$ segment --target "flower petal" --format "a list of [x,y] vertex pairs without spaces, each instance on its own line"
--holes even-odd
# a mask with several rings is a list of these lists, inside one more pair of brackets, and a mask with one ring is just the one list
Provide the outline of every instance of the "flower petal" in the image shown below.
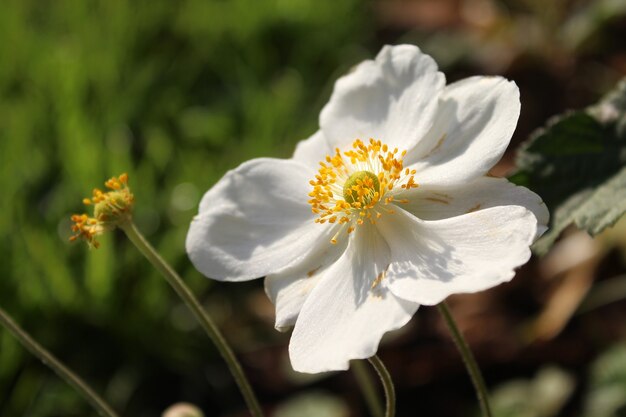
[[389,262],[389,249],[384,240],[374,227],[366,224],[358,228],[351,237],[347,250],[325,273],[307,299],[297,320],[289,347],[291,362],[295,371],[311,373],[349,369],[349,360],[366,358],[375,354],[381,338],[385,332],[396,329],[407,323],[418,308],[418,304],[398,298],[387,289],[385,280],[380,278]]
[[510,280],[514,275],[514,269],[528,261],[531,254],[529,247],[536,235],[537,220],[532,212],[521,206],[498,206],[442,220],[424,221],[399,208],[395,214],[379,219],[379,229],[391,247],[392,262],[386,274],[390,290],[399,297],[422,304],[431,305],[439,303],[451,294],[477,292]]
[[308,204],[309,170],[297,161],[264,158],[252,160],[227,173],[215,186],[206,193],[200,205],[200,212],[192,222],[187,237],[186,246],[190,259],[199,271],[211,278],[228,281],[239,281],[262,277],[303,261],[316,241],[329,233],[331,228],[321,227],[314,222],[314,217]]
[[266,293],[275,306],[276,310],[276,317],[275,328],[281,332],[294,325],[302,307],[310,293],[315,287],[327,270],[342,254],[345,250],[347,245],[347,239],[339,239],[338,244],[332,244],[327,240],[319,240],[311,250],[307,260],[292,267],[286,269],[276,274],[268,275],[264,281]]
[[298,161],[312,169],[315,173],[320,167],[319,162],[324,161],[326,156],[334,153],[330,147],[322,131],[320,130],[310,137],[308,139],[300,141],[297,145],[294,153],[292,159]]
[[498,206],[514,205],[525,207],[534,213],[538,223],[538,233],[537,238],[546,231],[549,218],[549,213],[545,204],[539,196],[525,187],[515,185],[504,178],[484,177],[478,178],[466,184],[445,187],[424,185],[398,195],[402,198],[406,198],[409,202],[401,207],[422,220],[438,220],[453,217],[472,212]]
[[378,55],[375,61],[369,60],[359,64],[353,72],[339,79],[336,83],[331,98],[320,114],[320,126],[332,148],[346,149],[357,137],[365,141],[371,138],[381,140],[392,148],[397,147],[403,150],[411,148],[431,127],[439,93],[445,84],[445,76],[437,70],[437,65],[431,57],[422,53],[417,47],[410,45],[385,46]]
[[508,145],[516,126],[520,111],[519,91],[515,83],[500,77],[471,77],[447,86],[440,96],[439,104],[433,127],[419,144],[408,152],[404,160],[405,165],[417,170],[416,180],[420,184],[444,185],[457,184],[482,176],[501,158]]

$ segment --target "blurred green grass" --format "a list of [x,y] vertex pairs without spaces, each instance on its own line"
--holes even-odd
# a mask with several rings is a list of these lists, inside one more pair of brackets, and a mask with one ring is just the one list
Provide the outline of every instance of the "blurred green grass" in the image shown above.
[[[69,245],[69,215],[82,210],[81,199],[110,176],[128,171],[137,200],[136,222],[165,257],[173,263],[199,294],[205,294],[211,285],[191,267],[184,252],[184,237],[201,195],[228,169],[254,156],[289,156],[295,142],[315,132],[318,114],[337,74],[368,53],[362,44],[367,37],[368,8],[359,7],[359,1],[321,2],[310,0],[236,1],[64,1],[6,0],[0,8],[0,148],[0,246],[0,303],[51,350],[75,367],[131,416],[156,415],[170,400],[218,389],[201,380],[192,388],[179,387],[177,378],[201,363],[222,368],[210,344],[197,332],[190,334],[177,329],[171,315],[178,303],[167,286],[119,234],[105,237],[99,250],[89,252],[84,245]],[[92,411],[53,375],[24,352],[5,331],[0,331],[0,416],[86,416]],[[238,393],[228,385],[226,398],[215,402],[224,407],[239,408]],[[207,404],[221,393],[207,393]]]

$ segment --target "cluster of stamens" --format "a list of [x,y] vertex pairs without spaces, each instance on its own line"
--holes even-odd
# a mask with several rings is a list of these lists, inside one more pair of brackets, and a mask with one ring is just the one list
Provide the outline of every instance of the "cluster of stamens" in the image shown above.
[[86,214],[76,214],[71,217],[73,223],[72,230],[75,234],[69,238],[72,242],[78,239],[83,239],[92,247],[98,248],[99,244],[96,239],[97,236],[109,230],[113,229],[130,218],[134,202],[134,197],[128,186],[128,175],[124,173],[118,177],[114,177],[105,182],[106,187],[110,191],[103,191],[99,189],[94,189],[92,193],[92,197],[83,199],[84,204],[89,206],[94,205],[94,216],[91,217]]
[[[387,207],[392,203],[408,203],[407,199],[393,199],[399,189],[409,189],[419,187],[414,178],[416,171],[403,167],[403,161],[406,151],[399,153],[398,148],[391,150],[379,140],[370,139],[368,145],[358,139],[353,142],[351,149],[342,153],[338,148],[333,156],[328,155],[320,164],[319,172],[310,183],[314,190],[309,194],[312,211],[320,217],[315,219],[316,223],[337,223],[346,227],[348,234],[354,231],[356,227],[368,221],[373,224],[385,213],[394,213],[393,208]],[[331,243],[336,243],[338,235],[344,227],[332,238]]]

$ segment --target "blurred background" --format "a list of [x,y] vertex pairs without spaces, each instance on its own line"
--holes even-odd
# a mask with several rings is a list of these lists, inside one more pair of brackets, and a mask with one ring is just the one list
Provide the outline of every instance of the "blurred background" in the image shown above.
[[[49,349],[79,372],[125,416],[157,416],[171,404],[185,400],[197,405],[209,416],[247,416],[247,412],[225,364],[170,288],[119,232],[103,237],[98,251],[68,242],[71,213],[84,211],[80,200],[111,176],[128,171],[136,202],[136,224],[190,284],[234,346],[267,411],[281,417],[354,417],[370,415],[351,372],[310,376],[293,373],[287,358],[288,335],[273,330],[274,309],[264,294],[261,280],[237,285],[211,283],[192,268],[184,252],[184,237],[201,195],[229,169],[250,158],[264,156],[289,157],[296,142],[316,131],[318,113],[329,97],[334,80],[363,59],[372,58],[385,43],[414,43],[433,56],[450,81],[477,74],[502,74],[520,85],[523,110],[512,146],[493,174],[504,176],[512,172],[515,147],[554,114],[592,104],[626,74],[626,0],[336,0],[207,1],[2,0],[0,12],[0,304]],[[452,298],[450,304],[480,363],[493,396],[497,417],[626,416],[626,226],[622,223],[595,239],[571,230],[543,259],[533,259],[511,283],[483,293]],[[436,309],[422,308],[408,326],[387,338],[379,354],[392,373],[398,392],[398,416],[457,417],[479,415],[471,383]],[[94,416],[84,401],[0,328],[0,417]]]

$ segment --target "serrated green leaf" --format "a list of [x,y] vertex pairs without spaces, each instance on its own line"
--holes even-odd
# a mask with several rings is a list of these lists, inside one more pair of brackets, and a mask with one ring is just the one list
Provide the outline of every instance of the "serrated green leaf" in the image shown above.
[[549,232],[535,244],[536,251],[540,253],[546,253],[559,235],[562,230],[574,222],[578,228],[588,231],[591,235],[595,235],[616,222],[626,210],[626,168],[624,168],[596,189],[587,189],[576,193],[558,207],[552,214],[552,225]]
[[615,223],[626,211],[626,125],[626,78],[610,93],[596,105],[583,111],[571,112],[552,119],[545,128],[538,131],[520,150],[517,160],[518,171],[510,179],[514,182],[528,187],[542,196],[552,215],[549,231],[535,244],[534,249],[541,254],[546,253],[563,230],[573,223],[593,236]]

